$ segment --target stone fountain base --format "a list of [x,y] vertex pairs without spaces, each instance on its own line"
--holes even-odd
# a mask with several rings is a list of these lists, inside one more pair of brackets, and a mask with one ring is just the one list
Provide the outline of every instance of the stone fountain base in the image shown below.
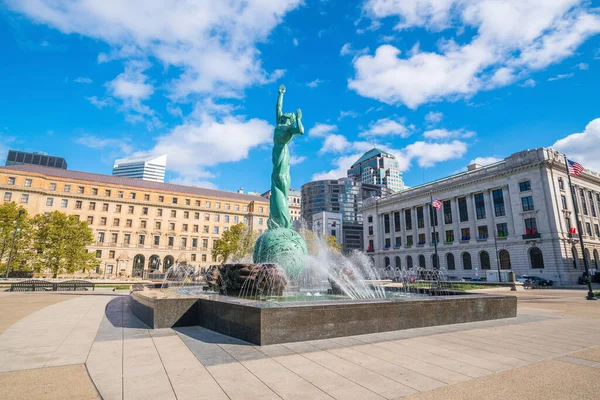
[[243,299],[219,295],[179,296],[161,298],[148,291],[131,293],[131,308],[135,315],[149,326],[155,328],[196,325],[258,345],[264,345],[339,337],[415,328],[516,317],[517,311],[517,297],[504,295],[464,294],[459,295],[395,298],[371,300],[332,300],[301,302],[272,302]]

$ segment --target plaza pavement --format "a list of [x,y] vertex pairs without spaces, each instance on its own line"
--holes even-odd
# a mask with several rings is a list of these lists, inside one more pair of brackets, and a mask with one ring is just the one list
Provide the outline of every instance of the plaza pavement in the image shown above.
[[420,399],[593,399],[600,398],[600,302],[585,301],[583,290],[535,290],[519,292],[518,318],[425,328],[325,340],[266,346],[256,346],[198,327],[150,330],[130,313],[127,295],[101,292],[78,295],[22,293],[0,293],[0,325],[7,316],[7,307],[23,296],[23,303],[36,304],[0,334],[0,399],[93,399],[393,399],[406,397]]

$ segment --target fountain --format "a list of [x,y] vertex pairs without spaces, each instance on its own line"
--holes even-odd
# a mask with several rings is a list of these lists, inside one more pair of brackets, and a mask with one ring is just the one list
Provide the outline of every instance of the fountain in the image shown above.
[[172,267],[167,272],[161,290],[133,292],[131,306],[135,315],[151,327],[162,328],[176,326],[197,325],[253,343],[263,345],[467,322],[516,316],[516,296],[468,294],[455,292],[445,285],[448,277],[443,270],[424,269],[383,271],[397,283],[384,287],[378,271],[364,252],[354,252],[347,255],[331,250],[324,239],[312,239],[311,254],[307,248],[307,231],[304,227],[298,232],[293,229],[288,204],[288,193],[290,185],[290,162],[288,145],[294,136],[304,134],[301,109],[294,113],[282,113],[284,88],[281,84],[276,106],[277,124],[274,132],[273,167],[271,178],[270,216],[267,224],[268,228],[257,240],[253,254],[253,263],[227,264],[212,267],[202,276],[183,264]]

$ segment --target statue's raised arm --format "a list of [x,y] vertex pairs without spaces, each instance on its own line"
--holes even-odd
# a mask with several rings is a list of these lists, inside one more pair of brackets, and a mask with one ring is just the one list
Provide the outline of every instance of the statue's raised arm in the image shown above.
[[304,133],[304,128],[302,122],[302,112],[300,108],[298,108],[296,112],[296,119],[297,129],[295,133],[296,134],[303,135]]
[[280,119],[282,115],[282,110],[283,96],[286,90],[285,86],[284,85],[280,85],[279,89],[279,93],[276,105],[276,125],[280,124]]

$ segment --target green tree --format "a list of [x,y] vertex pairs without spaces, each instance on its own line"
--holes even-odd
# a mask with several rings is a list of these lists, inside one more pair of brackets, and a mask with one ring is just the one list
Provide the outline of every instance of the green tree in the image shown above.
[[[0,205],[0,271],[5,274],[11,248],[14,239],[14,245],[11,266],[11,270],[16,270],[25,269],[33,257],[32,240],[32,228],[31,219],[25,209],[19,206],[14,202],[8,202]],[[17,220],[19,220],[18,229],[15,237],[15,229],[17,229]],[[19,217],[20,211],[24,213]]]
[[314,232],[308,229],[304,229],[301,233],[304,238],[307,245],[307,250],[310,255],[315,255],[319,252],[318,243],[319,241],[324,240],[328,247],[332,250],[340,253],[342,249],[342,245],[338,244],[335,236],[324,235],[324,239],[320,239]]
[[215,241],[212,252],[212,259],[220,263],[233,262],[239,262],[246,256],[251,254],[257,238],[257,233],[251,230],[243,223],[238,223],[230,227],[228,231],[223,232],[222,236]]
[[37,253],[34,266],[37,271],[48,269],[52,272],[54,277],[61,273],[72,273],[79,270],[87,271],[98,266],[98,261],[94,254],[88,252],[85,247],[93,243],[93,233],[86,222],[80,221],[75,215],[67,215],[58,211],[55,211],[47,215],[39,214],[32,219],[35,229],[34,242]]

